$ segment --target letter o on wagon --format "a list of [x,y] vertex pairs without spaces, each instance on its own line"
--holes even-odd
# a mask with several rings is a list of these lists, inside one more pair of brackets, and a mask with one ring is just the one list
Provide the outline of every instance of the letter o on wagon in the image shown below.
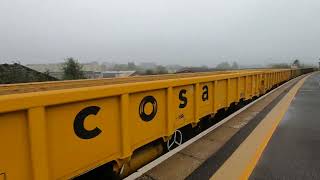
[[[152,96],[148,96],[144,97],[140,103],[139,109],[139,113],[140,117],[142,120],[147,122],[153,120],[156,115],[157,111],[157,103],[156,99]],[[149,105],[149,102],[152,106],[152,110],[151,113],[146,113],[146,108],[145,108],[148,103]]]

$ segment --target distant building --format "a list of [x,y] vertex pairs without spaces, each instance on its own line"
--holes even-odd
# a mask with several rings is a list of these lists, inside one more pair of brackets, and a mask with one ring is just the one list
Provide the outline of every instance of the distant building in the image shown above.
[[0,84],[22,83],[31,82],[51,81],[54,81],[59,80],[47,74],[39,72],[22,65],[16,63],[14,64],[0,64]]
[[103,71],[105,72],[101,72],[103,78],[107,78],[118,77],[126,77],[131,76],[137,71]]
[[93,79],[102,78],[103,76],[102,77],[102,72],[94,71],[85,71],[83,72],[85,77],[85,78],[89,79]]
[[105,67],[98,63],[99,62],[94,61],[94,62],[85,63],[81,63],[82,67],[83,65],[83,70],[86,71],[93,72],[97,71],[101,72],[101,71],[105,70]]
[[[82,63],[84,75],[87,79],[107,78],[110,77],[124,77],[131,76],[137,71],[126,71],[127,68],[128,70],[128,64],[115,64],[113,65],[116,70],[105,71],[110,68],[111,68],[111,64],[105,62],[101,64],[97,62],[91,62],[89,63]],[[48,72],[50,76],[51,76],[57,79],[62,80],[63,78],[63,68],[62,70],[63,63],[58,63],[54,64],[31,64],[25,65],[30,68],[40,72]],[[156,63],[146,63],[145,65],[148,67],[156,67]]]
[[[84,75],[86,79],[94,79],[101,78],[103,77],[101,72],[93,71],[83,71]],[[63,80],[64,72],[60,71],[61,72],[49,72],[49,75],[56,78],[60,80]]]
[[[125,77],[132,76],[137,71],[106,71],[102,72],[94,71],[83,71],[85,78],[90,79],[108,78],[117,77]],[[63,72],[49,72],[50,75],[58,79],[63,80]]]
[[[63,64],[64,63],[55,63],[51,64],[27,64],[26,66],[37,71],[41,72],[45,72],[49,70],[50,72],[54,72],[58,74],[64,70],[62,70]],[[81,63],[81,64],[83,67],[83,71],[94,72],[100,72],[104,71],[109,67],[106,63],[102,64],[98,64],[100,63],[94,61],[94,62],[85,63]]]
[[45,72],[49,70],[51,72],[62,72],[62,63],[56,63],[54,64],[30,64],[24,65],[29,68],[30,68],[39,72]]
[[[63,80],[63,71],[62,66],[63,68],[63,63],[57,63],[55,64],[31,64],[25,65],[28,67],[34,70],[41,72],[48,72],[50,76],[57,78],[55,79]],[[103,66],[98,64],[100,63],[96,62],[91,62],[89,63],[84,63],[82,64],[83,66],[84,75],[87,79],[91,79],[102,78],[101,70],[102,71],[104,71],[106,69],[105,65]]]

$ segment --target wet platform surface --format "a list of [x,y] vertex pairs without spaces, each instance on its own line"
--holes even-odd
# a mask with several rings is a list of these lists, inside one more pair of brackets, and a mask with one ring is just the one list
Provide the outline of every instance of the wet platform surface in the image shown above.
[[249,179],[305,179],[320,179],[320,74],[316,73],[307,79],[296,95],[284,117],[277,128],[263,153]]

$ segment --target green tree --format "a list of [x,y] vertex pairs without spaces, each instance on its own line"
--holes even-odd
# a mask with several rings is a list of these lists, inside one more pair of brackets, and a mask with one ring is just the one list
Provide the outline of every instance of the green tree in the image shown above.
[[134,62],[128,62],[128,70],[136,70],[137,67],[136,66]]
[[168,69],[167,71],[166,67],[160,65],[156,67],[156,73],[159,74],[167,74],[168,73]]
[[231,69],[231,65],[227,62],[223,62],[219,64],[216,66],[216,69],[223,70],[227,70]]
[[147,69],[145,73],[147,75],[153,75],[154,73],[155,72],[151,69]]
[[83,79],[85,78],[83,70],[83,66],[78,62],[79,61],[71,57],[66,59],[62,66],[63,72],[63,79],[68,80],[79,79]]
[[294,59],[293,65],[299,68],[300,67],[301,67],[300,61],[297,59],[295,61]]
[[239,66],[237,62],[233,62],[232,66],[230,67],[233,69],[239,69]]

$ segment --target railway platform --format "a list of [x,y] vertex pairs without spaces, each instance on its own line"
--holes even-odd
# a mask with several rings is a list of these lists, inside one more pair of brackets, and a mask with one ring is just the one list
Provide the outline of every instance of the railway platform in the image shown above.
[[319,109],[320,105],[320,74],[316,73],[299,81],[262,121],[248,137],[210,179],[231,179],[235,178],[244,179],[311,179],[319,179],[320,173],[319,163],[320,163],[319,147],[320,135],[320,113]]
[[261,156],[250,177],[250,179],[320,179],[320,143],[320,75],[319,73],[308,78],[297,93],[289,107],[284,117],[279,124],[272,137]]
[[313,74],[298,78],[284,85],[244,110],[227,119],[222,125],[197,140],[193,143],[179,150],[173,155],[167,158],[156,166],[147,170],[137,179],[239,179],[319,179],[320,148],[319,144],[320,138],[320,73],[313,73]]

